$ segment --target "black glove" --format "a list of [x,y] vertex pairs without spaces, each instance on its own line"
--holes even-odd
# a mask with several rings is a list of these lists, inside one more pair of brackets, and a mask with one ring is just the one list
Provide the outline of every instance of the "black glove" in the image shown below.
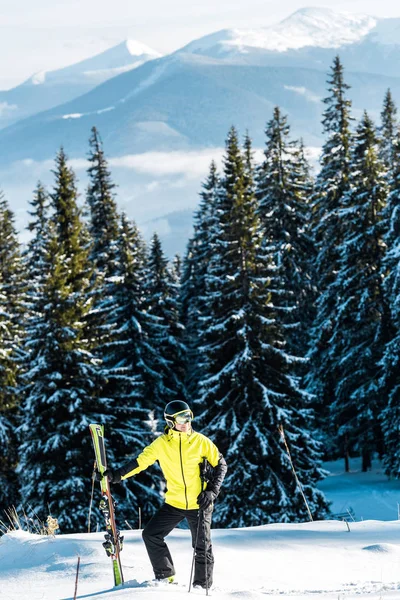
[[205,490],[200,493],[197,499],[198,504],[200,509],[204,511],[205,511],[210,508],[217,496],[213,491],[209,490]]
[[96,481],[101,481],[105,475],[108,479],[109,483],[113,484],[122,482],[121,481],[121,475],[116,471],[114,471],[110,469],[105,470],[102,476],[96,468],[95,473],[95,477]]

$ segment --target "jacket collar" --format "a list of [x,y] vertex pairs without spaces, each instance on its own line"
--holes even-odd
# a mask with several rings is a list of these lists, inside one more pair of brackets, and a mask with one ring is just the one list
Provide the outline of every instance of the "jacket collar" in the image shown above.
[[174,429],[167,427],[165,429],[165,434],[171,439],[179,439],[180,435],[183,438],[190,439],[194,432],[193,428],[187,433],[180,432]]

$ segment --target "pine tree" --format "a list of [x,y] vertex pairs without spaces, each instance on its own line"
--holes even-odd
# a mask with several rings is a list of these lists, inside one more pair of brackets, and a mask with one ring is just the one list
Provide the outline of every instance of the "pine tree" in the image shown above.
[[336,321],[336,295],[330,284],[337,278],[340,257],[339,252],[342,242],[341,221],[338,214],[342,207],[343,197],[349,187],[350,159],[350,150],[352,139],[350,128],[352,118],[350,114],[351,102],[346,97],[349,87],[344,80],[344,70],[339,57],[335,56],[328,82],[329,95],[323,100],[326,107],[322,123],[327,139],[323,147],[320,161],[321,169],[316,180],[312,204],[313,218],[312,236],[315,241],[317,252],[315,263],[315,272],[318,297],[316,304],[316,316],[311,330],[309,355],[310,361],[310,369],[307,379],[308,389],[315,395],[316,401],[315,406],[318,417],[318,424],[324,433],[325,450],[329,456],[334,452],[330,440],[334,435],[328,418],[329,408],[334,398],[336,380],[329,354],[332,329]]
[[264,152],[264,160],[258,169],[257,188],[257,197],[259,201],[259,212],[265,235],[273,247],[274,261],[279,271],[279,296],[272,299],[280,311],[282,320],[287,330],[286,336],[289,349],[299,356],[304,356],[308,347],[308,332],[312,315],[310,308],[314,301],[313,279],[310,272],[313,255],[313,244],[308,231],[310,224],[310,210],[309,203],[311,191],[311,182],[302,144],[290,140],[290,129],[286,117],[282,115],[280,109],[276,106],[273,116],[266,128],[266,146]]
[[62,531],[69,532],[86,528],[90,484],[92,447],[88,427],[90,422],[104,422],[104,404],[98,397],[101,381],[97,359],[92,353],[87,334],[87,316],[90,310],[91,272],[82,221],[77,202],[77,193],[74,174],[62,149],[56,157],[55,186],[51,196],[53,213],[49,223],[49,238],[43,269],[47,274],[43,288],[36,301],[42,312],[36,319],[36,324],[29,329],[27,343],[30,349],[28,370],[25,375],[26,391],[20,427],[21,442],[21,459],[19,467],[22,497],[27,511],[33,510],[43,521],[50,511],[57,517]]
[[37,295],[41,293],[47,274],[45,270],[46,258],[49,241],[49,213],[50,207],[48,194],[43,185],[39,182],[34,193],[31,203],[32,210],[27,212],[32,218],[28,225],[28,229],[32,236],[29,241],[23,256],[26,270],[29,274],[29,280],[27,286],[28,310],[30,314],[30,319],[34,321],[36,315],[31,313],[35,308],[42,312],[37,303]]
[[384,295],[391,314],[391,330],[381,363],[380,394],[386,400],[380,418],[384,439],[385,450],[384,461],[385,472],[389,477],[400,478],[400,405],[399,401],[400,385],[400,285],[399,263],[400,249],[400,134],[398,130],[393,146],[392,178],[389,182],[390,193],[388,199],[387,205],[383,212],[383,216],[385,237],[384,238],[387,250],[383,260],[382,277],[384,284]]
[[[129,456],[136,456],[154,439],[156,426],[153,398],[149,398],[149,392],[152,388],[152,384],[158,386],[161,378],[157,369],[158,351],[149,344],[147,333],[153,329],[153,319],[143,310],[144,294],[143,288],[145,276],[146,252],[144,243],[137,227],[123,214],[121,218],[120,231],[117,241],[116,274],[107,284],[107,292],[98,308],[107,315],[107,325],[113,333],[101,348],[103,357],[102,374],[106,382],[102,394],[109,399],[115,424],[110,434],[110,464],[123,463]],[[144,523],[150,518],[160,503],[162,489],[160,472],[152,470],[141,474],[126,484],[113,491],[118,503],[118,511],[121,519],[131,520],[133,510],[137,507],[141,508]]]
[[184,399],[186,395],[184,383],[185,375],[186,349],[184,343],[184,328],[180,320],[179,286],[174,281],[173,276],[168,266],[168,261],[163,252],[159,237],[154,233],[151,243],[147,268],[147,278],[145,290],[146,296],[146,303],[149,314],[158,322],[156,337],[151,340],[153,345],[157,347],[161,369],[162,379],[162,389],[163,405],[173,399]]
[[[24,366],[29,365],[32,351],[32,344],[35,338],[38,319],[42,319],[45,308],[44,286],[49,275],[47,257],[50,240],[49,221],[49,197],[42,184],[38,182],[33,198],[30,203],[31,209],[28,213],[32,218],[27,228],[32,235],[23,254],[24,271],[28,274],[26,289],[26,315],[25,336],[23,341],[24,357]],[[23,400],[27,393],[27,377],[23,376],[20,383],[19,390],[22,403],[25,407]]]
[[343,207],[339,215],[342,222],[339,226],[343,236],[343,241],[337,279],[331,286],[333,295],[337,297],[336,318],[330,344],[330,360],[336,377],[335,400],[332,404],[331,413],[337,432],[337,442],[346,457],[350,451],[362,454],[364,472],[371,466],[371,453],[382,443],[378,419],[383,400],[378,391],[379,361],[382,355],[386,325],[383,318],[386,313],[382,291],[382,261],[384,249],[381,233],[382,210],[385,205],[387,193],[384,169],[378,158],[378,147],[374,124],[365,112],[357,129],[351,161],[350,189],[343,198]]
[[92,136],[89,141],[90,146],[89,159],[91,165],[88,170],[89,180],[89,186],[87,192],[87,200],[90,210],[90,220],[89,231],[92,241],[91,253],[90,257],[98,272],[106,277],[114,275],[114,266],[118,233],[118,216],[114,193],[115,185],[112,180],[101,139],[96,127],[92,127]]
[[24,328],[25,298],[25,280],[19,243],[14,225],[14,213],[10,210],[7,200],[0,193],[0,440],[2,450],[0,454],[0,505],[7,508],[18,501],[17,477],[15,471],[18,459],[18,441],[16,437],[16,430],[19,407],[19,380],[22,368],[22,361],[23,357],[22,344]]
[[394,142],[398,132],[397,109],[392,97],[391,90],[388,89],[385,96],[381,116],[381,127],[379,128],[380,146],[380,158],[388,171],[392,171],[394,164]]
[[307,511],[293,479],[290,465],[277,428],[282,425],[289,440],[293,459],[296,465],[314,516],[322,516],[327,508],[323,495],[314,488],[321,475],[318,465],[318,444],[312,440],[307,428],[311,414],[306,408],[306,396],[299,388],[293,369],[296,359],[285,353],[283,331],[271,302],[270,281],[275,269],[267,244],[263,243],[254,190],[250,141],[246,139],[245,156],[241,152],[236,131],[232,128],[228,135],[221,192],[217,206],[218,230],[206,279],[207,309],[201,338],[203,375],[201,380],[198,407],[205,433],[214,440],[233,468],[228,473],[222,498],[216,506],[215,518],[219,526],[239,526],[258,525],[266,522],[308,519]]
[[185,340],[188,358],[186,384],[189,397],[194,396],[197,390],[200,374],[199,370],[200,356],[201,352],[199,348],[202,323],[202,315],[206,308],[206,274],[213,250],[216,219],[216,206],[220,184],[216,163],[212,161],[210,167],[208,177],[202,185],[199,208],[194,214],[193,235],[189,241],[183,263],[181,293],[182,318],[186,333]]

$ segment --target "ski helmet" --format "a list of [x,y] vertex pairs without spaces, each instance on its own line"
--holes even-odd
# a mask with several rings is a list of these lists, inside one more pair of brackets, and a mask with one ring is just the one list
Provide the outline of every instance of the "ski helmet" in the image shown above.
[[176,422],[183,424],[189,422],[193,419],[193,414],[189,406],[185,401],[179,400],[175,400],[168,403],[165,408],[164,413],[164,417],[169,427],[173,428]]

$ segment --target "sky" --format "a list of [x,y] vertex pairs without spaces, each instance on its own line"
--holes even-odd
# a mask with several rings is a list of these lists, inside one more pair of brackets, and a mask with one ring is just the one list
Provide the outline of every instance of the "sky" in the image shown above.
[[380,17],[400,17],[400,11],[395,0],[334,0],[287,0],[276,1],[258,0],[149,0],[142,2],[135,0],[68,0],[0,0],[0,89],[7,89],[20,83],[38,71],[60,68],[96,54],[128,38],[136,39],[163,53],[168,53],[199,37],[223,28],[240,27],[261,27],[282,20],[300,8],[311,6],[333,8],[338,11],[361,12]]

